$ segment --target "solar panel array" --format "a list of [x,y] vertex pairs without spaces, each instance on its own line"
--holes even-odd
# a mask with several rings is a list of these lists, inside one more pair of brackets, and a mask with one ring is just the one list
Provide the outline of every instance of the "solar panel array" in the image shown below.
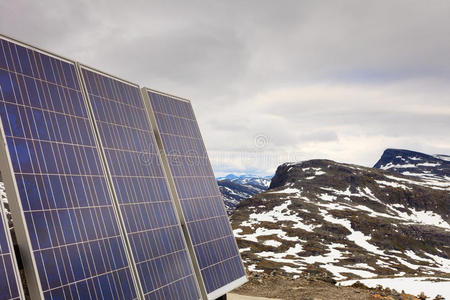
[[19,276],[16,264],[12,252],[11,242],[9,234],[9,229],[6,220],[2,204],[0,204],[0,300],[15,300],[24,299],[21,295],[21,284],[19,280]]
[[107,184],[94,134],[77,76],[75,64],[1,38],[0,61],[1,94],[0,109],[1,119],[13,168],[12,172],[18,189],[26,229],[30,241],[29,250],[35,266],[40,288],[39,294],[46,299],[137,299],[137,294],[111,196]]
[[[11,207],[18,244],[21,250],[29,292],[32,299],[88,299],[147,300],[216,298],[246,281],[241,260],[190,102],[148,90],[150,101],[145,103],[138,86],[16,41],[0,36],[0,136],[7,144],[0,143],[0,165]],[[23,299],[22,286],[3,209],[0,204],[0,300]],[[156,124],[155,132],[162,142],[165,153],[158,146],[150,120]]]
[[239,253],[210,163],[191,104],[187,101],[147,90],[153,112],[168,163],[174,182],[183,213],[193,245],[204,283],[208,294],[235,282],[245,280],[245,273]]
[[144,293],[145,299],[199,299],[200,295],[180,224],[170,192],[165,174],[161,164],[159,152],[140,92],[138,87],[89,69],[82,67],[82,72],[92,110],[113,182],[118,201]]

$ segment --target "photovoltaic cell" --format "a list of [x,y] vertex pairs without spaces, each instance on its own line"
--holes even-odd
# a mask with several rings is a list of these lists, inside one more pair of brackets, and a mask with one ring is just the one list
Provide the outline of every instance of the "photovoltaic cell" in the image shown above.
[[0,204],[0,300],[16,300],[23,299],[19,291],[21,285],[19,282],[19,276],[16,264],[13,257],[12,252],[13,250],[11,246],[12,245],[9,234],[3,206],[4,205]]
[[160,156],[142,98],[138,87],[82,66],[82,72],[93,113],[111,176],[140,280],[143,288],[145,299],[199,299],[200,295],[180,224],[161,162]]
[[137,295],[119,226],[96,143],[74,64],[4,39],[0,39],[0,114],[13,169],[12,173],[16,182],[25,223],[28,234],[40,284],[45,299],[136,299]]
[[220,194],[190,102],[147,90],[155,119],[180,202],[182,210],[193,245],[204,283],[208,294],[213,292],[237,280],[245,278],[245,274],[239,253]]

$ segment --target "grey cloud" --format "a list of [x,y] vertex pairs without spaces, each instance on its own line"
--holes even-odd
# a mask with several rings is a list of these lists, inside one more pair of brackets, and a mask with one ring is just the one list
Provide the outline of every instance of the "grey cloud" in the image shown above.
[[313,141],[327,142],[336,141],[338,140],[338,136],[336,132],[327,130],[314,131],[313,129],[313,131],[300,135],[299,141],[305,141],[303,142],[310,141],[308,142]]
[[[385,147],[408,147],[415,150],[450,153],[450,138],[447,132],[450,127],[450,38],[450,2],[443,0],[427,2],[417,0],[379,1],[145,1],[68,1],[46,0],[32,2],[17,0],[0,2],[0,27],[2,32],[138,83],[192,99],[208,150],[231,153],[221,169],[241,168],[256,171],[262,159],[242,160],[237,153],[254,151],[254,139],[257,134],[265,134],[269,141],[263,150],[283,160],[294,152],[300,160],[320,157],[372,165]],[[262,172],[275,168],[278,161],[273,159],[271,164],[266,162]]]

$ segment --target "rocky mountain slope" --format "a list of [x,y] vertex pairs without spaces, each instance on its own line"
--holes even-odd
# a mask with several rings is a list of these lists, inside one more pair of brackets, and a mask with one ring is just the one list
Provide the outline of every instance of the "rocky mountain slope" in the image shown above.
[[239,202],[261,192],[265,191],[269,187],[271,178],[272,176],[263,177],[252,175],[244,175],[238,176],[231,174],[224,177],[217,178],[217,182],[219,186],[219,190],[221,191],[226,208],[229,215],[233,211]]
[[[393,171],[339,163],[327,160],[312,160],[299,163],[289,163],[279,166],[268,190],[240,203],[230,219],[244,260],[250,271],[263,272],[281,271],[295,278],[301,273],[320,274],[333,280],[368,278],[379,276],[450,276],[450,188],[440,180],[435,186],[427,177],[404,175]],[[385,168],[392,161],[386,160],[377,165]]]
[[399,149],[386,149],[379,161],[375,164],[374,168],[388,170],[400,173],[404,175],[412,176],[421,180],[423,184],[435,188],[450,189],[450,156],[444,155],[430,155],[418,152]]

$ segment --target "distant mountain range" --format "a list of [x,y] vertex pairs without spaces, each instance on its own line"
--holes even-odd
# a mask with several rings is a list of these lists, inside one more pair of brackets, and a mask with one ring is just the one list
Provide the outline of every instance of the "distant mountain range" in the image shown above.
[[236,183],[240,184],[253,186],[253,187],[261,189],[266,189],[269,187],[271,179],[274,175],[266,176],[261,176],[249,174],[239,175],[229,174],[225,176],[216,178],[218,181],[227,180]]
[[295,277],[302,273],[323,274],[335,280],[366,278],[381,276],[450,276],[450,180],[449,157],[445,155],[431,155],[405,150],[387,149],[373,168],[335,162],[328,160],[313,160],[296,163],[286,163],[279,166],[270,184],[269,189],[240,202],[231,216],[232,224],[244,261],[250,271],[270,273],[274,271]]
[[233,174],[229,174],[226,176],[217,178],[217,182],[220,190],[228,213],[231,214],[232,210],[234,210],[237,204],[241,201],[261,192],[265,191],[269,187],[271,178],[273,176],[267,176],[263,177],[254,175],[242,175],[238,176]]

